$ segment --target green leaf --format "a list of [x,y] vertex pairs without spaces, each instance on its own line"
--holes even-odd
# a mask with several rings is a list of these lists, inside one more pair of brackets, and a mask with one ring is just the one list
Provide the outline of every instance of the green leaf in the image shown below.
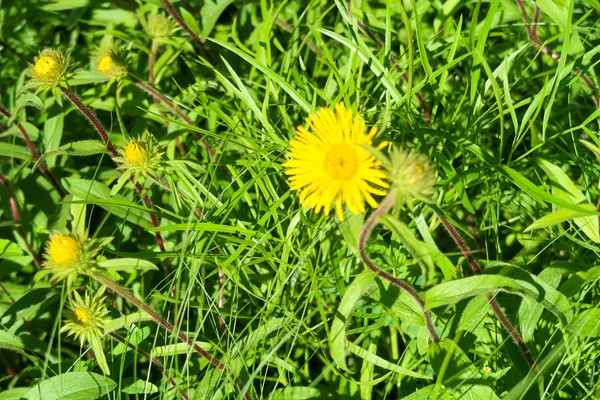
[[349,350],[357,356],[366,361],[374,365],[379,367],[393,372],[402,376],[410,376],[415,378],[422,379],[431,380],[432,378],[420,373],[411,370],[401,366],[395,363],[392,363],[360,347],[349,341],[346,341],[346,344]]
[[141,322],[148,321],[152,321],[153,319],[150,315],[142,311],[138,311],[109,321],[104,325],[104,333],[110,333],[122,328],[128,326],[132,324],[137,324]]
[[446,388],[442,385],[429,385],[407,396],[402,398],[401,400],[430,400],[434,399],[441,400],[455,400],[456,398],[450,394]]
[[283,389],[276,389],[269,395],[268,400],[313,400],[326,399],[330,398],[332,399],[338,398],[324,388],[290,386]]
[[594,281],[600,277],[600,266],[596,266],[586,271],[581,271],[574,274],[570,276],[568,280],[560,287],[560,292],[569,297],[575,295],[579,292],[583,285],[589,282]]
[[487,268],[486,271],[491,273],[496,272],[502,275],[489,274],[473,276],[440,284],[427,291],[424,296],[427,309],[455,303],[463,299],[499,290],[524,296],[542,305],[558,318],[563,327],[572,319],[573,314],[568,300],[565,296],[545,283],[540,279],[516,267],[505,265],[501,267]]
[[[173,344],[154,347],[151,352],[151,355],[155,357],[168,357],[183,354],[187,354],[194,351],[187,343],[177,343]],[[214,349],[211,343],[205,342],[196,341],[195,344],[199,346],[203,351],[209,352]]]
[[502,170],[509,178],[513,183],[523,190],[538,202],[543,203],[547,202],[555,205],[577,211],[585,215],[600,215],[600,213],[591,211],[580,206],[553,196],[548,193],[543,189],[535,185],[521,174],[514,170],[506,166],[502,166]]
[[194,33],[200,37],[201,33],[201,30],[197,20],[196,19],[193,14],[192,14],[184,8],[180,8],[180,13],[184,21],[193,33]]
[[138,209],[138,206],[127,201],[123,196],[117,195],[111,197],[119,203],[117,204],[112,204],[105,201],[106,199],[110,199],[110,189],[105,185],[96,181],[74,178],[66,178],[63,180],[65,188],[68,192],[82,199],[90,204],[98,204],[107,211],[119,217],[127,220],[144,228],[148,229],[152,227],[147,214]]
[[[539,163],[551,180],[554,195],[558,198],[581,206],[591,210],[596,211],[596,207],[590,204],[580,204],[588,202],[585,195],[581,192],[561,168],[545,160],[540,160]],[[600,243],[599,223],[598,217],[590,216],[575,218],[574,223],[580,228],[587,237],[596,243]]]
[[[542,218],[538,219],[525,229],[524,232],[532,231],[538,229],[545,228],[551,226],[573,219],[583,217],[590,218],[597,223],[597,217],[589,217],[589,215],[576,211],[569,209],[563,208],[546,215]],[[584,204],[580,206],[590,211],[596,211],[597,207],[592,204]]]
[[311,112],[312,108],[310,104],[280,75],[268,67],[262,64],[247,54],[235,47],[225,42],[222,42],[212,38],[209,38],[209,40],[219,45],[237,55],[245,61],[259,70],[275,83],[278,85],[307,113]]
[[364,295],[387,308],[396,318],[404,323],[411,324],[418,326],[425,326],[424,318],[421,307],[413,297],[405,291],[392,284],[388,280],[378,279],[368,292]]
[[217,21],[225,9],[236,0],[206,0],[200,10],[200,17],[202,21],[202,26],[201,37],[208,37],[212,31]]
[[102,344],[101,337],[94,335],[90,335],[89,338],[91,348],[94,353],[97,364],[105,375],[110,375],[110,370],[107,363],[106,358]]
[[[43,135],[44,149],[45,152],[52,152],[59,148],[63,134],[64,122],[64,110],[55,104],[48,112],[49,116],[44,123]],[[46,163],[49,168],[53,168],[55,164],[54,160],[50,160]],[[37,160],[36,165],[40,162]]]
[[87,6],[89,4],[89,0],[55,0],[52,2],[44,5],[40,8],[46,11],[59,11],[70,10]]
[[478,369],[460,347],[450,340],[444,338],[441,342],[431,347],[429,354],[430,361],[433,368],[441,382],[448,390],[450,394],[457,398],[468,400],[475,400],[488,399],[490,400],[499,399],[492,388],[493,380],[489,379],[485,380]]
[[26,393],[22,398],[28,400],[91,400],[98,399],[112,391],[117,385],[113,380],[91,372],[71,372],[52,377],[41,382]]
[[596,308],[585,310],[575,316],[573,320],[565,329],[586,339],[589,338],[595,338],[600,336],[600,309]]
[[139,270],[143,271],[154,270],[158,270],[158,267],[153,263],[149,261],[141,259],[129,258],[120,258],[118,259],[103,260],[98,263],[99,267],[112,271],[132,271]]
[[257,235],[256,231],[239,227],[238,226],[224,225],[212,223],[185,223],[183,224],[173,224],[162,226],[148,228],[148,230],[154,232],[158,231],[162,232],[167,231],[202,231],[223,233],[237,233],[247,235]]
[[6,239],[0,239],[0,258],[4,258],[19,257],[24,255],[23,251],[18,244]]
[[68,80],[68,84],[71,86],[94,84],[106,83],[110,79],[104,75],[97,72],[88,71],[84,70],[80,70],[70,79]]
[[158,393],[158,387],[152,383],[141,379],[139,379],[132,383],[133,378],[125,378],[121,383],[123,388],[121,392],[129,394],[149,394]]
[[40,156],[39,161],[37,161],[34,167],[38,167],[39,163],[48,158],[61,155],[76,156],[89,156],[97,154],[103,154],[106,150],[106,146],[103,142],[96,140],[85,140],[81,141],[68,143],[55,150],[46,152]]
[[0,392],[0,400],[21,400],[23,397],[30,389],[29,387],[18,387],[20,388],[15,388]]
[[329,341],[331,356],[341,370],[348,370],[345,359],[346,351],[346,328],[356,305],[363,295],[372,284],[376,276],[371,270],[363,272],[355,278],[353,282],[348,286],[341,301],[330,329]]
[[4,330],[0,330],[0,348],[2,348],[22,352],[24,352],[24,346],[21,340],[16,336],[11,333]]
[[28,148],[20,145],[9,143],[0,142],[0,156],[8,157],[11,158],[15,158],[27,161],[31,161],[33,158]]

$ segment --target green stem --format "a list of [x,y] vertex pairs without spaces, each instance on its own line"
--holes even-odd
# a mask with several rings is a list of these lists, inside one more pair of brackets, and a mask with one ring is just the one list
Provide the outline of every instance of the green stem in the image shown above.
[[[236,382],[238,387],[242,389],[243,385],[229,370],[222,362],[213,357],[207,352],[201,348],[190,338],[178,329],[176,330],[172,324],[163,318],[151,308],[137,298],[125,288],[101,273],[96,272],[92,272],[88,274],[94,279],[134,305],[141,310],[145,312],[158,324],[162,326],[182,341],[186,343],[199,354],[220,370],[226,373],[230,378]],[[243,395],[245,399],[250,400],[250,397],[247,393]]]
[[161,361],[154,357],[149,353],[144,350],[138,346],[135,346],[131,343],[127,341],[119,335],[111,331],[110,336],[116,340],[126,345],[130,348],[136,351],[140,354],[146,357],[159,368],[159,369],[169,381],[173,387],[178,389],[180,393],[182,399],[189,400],[189,397],[186,395],[166,369],[164,367]]
[[362,261],[374,272],[384,279],[403,290],[413,297],[422,309],[427,328],[434,342],[439,343],[440,339],[436,332],[431,319],[431,315],[429,311],[425,309],[425,305],[424,301],[416,291],[409,285],[403,281],[389,274],[376,266],[368,256],[366,249],[366,243],[370,234],[374,228],[378,225],[380,217],[384,215],[395,203],[396,199],[395,192],[393,191],[383,200],[378,209],[373,212],[365,224],[361,232],[359,240],[359,250]]

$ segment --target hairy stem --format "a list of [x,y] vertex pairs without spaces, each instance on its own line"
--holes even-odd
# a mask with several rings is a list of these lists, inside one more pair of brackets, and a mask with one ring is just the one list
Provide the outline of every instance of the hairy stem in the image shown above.
[[[29,136],[27,132],[21,123],[15,119],[14,123],[20,131],[35,162],[38,163],[40,169],[57,191],[61,197],[65,197],[65,192],[61,185],[57,179],[49,170],[46,165],[43,161],[39,162],[39,155]],[[4,115],[6,118],[11,119],[11,114],[7,110],[0,106],[0,113]]]
[[168,12],[181,27],[183,29],[197,42],[207,58],[212,65],[216,65],[216,62],[203,40],[189,28],[189,27],[183,20],[177,11],[173,7],[169,0],[163,0],[163,4]]
[[[119,156],[118,152],[110,140],[104,127],[89,108],[83,104],[76,94],[69,89],[61,86],[61,91],[84,116],[88,119],[100,136],[108,149],[114,162],[118,165],[117,161],[114,159]],[[130,180],[134,185],[136,189],[142,198],[145,206],[149,208],[153,208],[151,200],[143,193],[143,189],[140,184],[134,181],[133,177],[130,176]],[[160,232],[156,231],[155,235],[157,243],[161,251],[164,252],[165,250],[164,242]],[[157,218],[154,214],[150,214],[151,223],[153,227],[158,227],[159,225]]]
[[[491,294],[487,292],[486,297],[493,311],[503,326],[520,348],[530,366],[537,370],[534,359],[527,345],[524,340],[516,330],[501,309],[498,303]],[[446,230],[458,246],[462,253],[469,263],[474,273],[478,275],[482,274],[481,266],[473,256],[469,248],[456,229],[441,213],[437,206],[433,206],[433,208]]]
[[374,272],[394,285],[405,291],[412,296],[422,309],[427,328],[434,342],[439,344],[440,340],[436,332],[431,319],[431,315],[429,311],[425,309],[425,304],[423,300],[413,287],[399,279],[394,277],[375,265],[368,256],[366,249],[366,243],[370,234],[374,228],[378,225],[380,217],[384,215],[394,204],[396,200],[395,192],[391,192],[380,205],[378,209],[373,212],[365,224],[361,232],[359,239],[359,250],[362,261]]
[[[147,83],[143,81],[131,74],[129,74],[129,78],[135,85],[149,94],[157,101],[159,101],[166,105],[171,111],[179,117],[190,126],[194,126],[193,121],[185,114],[177,108],[173,102],[161,93],[155,88]],[[214,161],[216,161],[216,154],[212,146],[205,139],[201,139],[202,146],[206,149],[208,153],[210,158]]]
[[179,386],[164,367],[161,361],[150,354],[138,346],[134,346],[134,345],[127,341],[119,335],[111,331],[110,336],[116,340],[126,345],[130,348],[138,352],[139,354],[144,356],[151,360],[151,362],[155,364],[163,374],[169,381],[173,387],[178,389],[182,399],[189,400],[189,398]]
[[[101,273],[93,272],[89,275],[101,284],[106,286],[114,292],[134,305],[141,310],[147,313],[155,322],[163,327],[182,341],[186,343],[195,351],[207,360],[217,368],[227,374],[230,378],[236,382],[238,387],[242,389],[243,385],[229,370],[223,363],[212,356],[207,352],[201,348],[190,338],[166,320],[144,303],[138,299],[126,289],[114,281],[110,279]],[[243,396],[248,400],[250,400],[250,396],[246,394]]]
[[0,174],[0,181],[5,187],[8,193],[10,207],[16,229],[24,242],[29,252],[33,256],[33,261],[37,269],[41,269],[41,264],[38,258],[26,236],[26,235],[21,223],[21,220],[14,195],[8,183],[4,177]]

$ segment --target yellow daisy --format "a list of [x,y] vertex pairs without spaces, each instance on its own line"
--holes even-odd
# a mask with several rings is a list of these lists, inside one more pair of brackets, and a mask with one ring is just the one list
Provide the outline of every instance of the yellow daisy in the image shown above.
[[[300,191],[300,204],[311,207],[318,213],[322,208],[327,216],[331,206],[335,200],[336,213],[340,221],[344,220],[343,207],[345,204],[353,214],[365,213],[363,198],[375,209],[378,204],[372,195],[385,195],[386,191],[373,187],[373,184],[385,189],[390,186],[383,180],[386,176],[380,168],[381,164],[362,146],[371,146],[373,138],[378,131],[374,126],[367,135],[365,131],[365,123],[359,115],[353,116],[352,111],[345,108],[344,103],[340,101],[334,109],[322,108],[308,118],[307,122],[314,133],[301,126],[297,127],[296,136],[290,142],[291,149],[286,155],[291,159],[283,164],[291,184],[290,189]],[[381,148],[387,144],[383,143],[377,148]]]

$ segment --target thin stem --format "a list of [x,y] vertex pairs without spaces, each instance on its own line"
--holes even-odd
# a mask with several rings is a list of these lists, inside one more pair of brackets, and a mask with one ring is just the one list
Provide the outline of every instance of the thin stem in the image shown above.
[[[493,311],[503,326],[520,348],[530,366],[537,370],[534,359],[527,345],[524,340],[516,330],[501,309],[497,302],[490,293],[486,293],[486,297]],[[441,213],[437,206],[432,207],[445,228],[458,246],[465,257],[468,261],[474,273],[478,275],[482,274],[481,266],[473,256],[469,248],[456,229]]]
[[100,122],[89,108],[83,104],[77,95],[69,89],[65,87],[61,87],[62,92],[79,110],[90,122],[101,137],[101,138],[106,145],[112,157],[115,158],[119,156],[117,149],[115,147],[110,140],[107,133],[105,129]]
[[[15,119],[14,123],[17,127],[21,133],[24,139],[35,162],[38,163],[40,169],[50,182],[55,188],[61,197],[65,197],[65,192],[61,185],[57,179],[48,169],[46,165],[43,161],[39,162],[39,155],[28,134],[28,133],[23,126],[19,121]],[[11,114],[7,110],[0,106],[0,113],[4,115],[6,118],[11,119]]]
[[41,264],[38,258],[26,236],[26,235],[21,223],[21,220],[14,195],[8,183],[4,177],[0,174],[0,181],[5,187],[8,193],[9,201],[14,222],[16,228],[18,232],[25,244],[29,252],[33,256],[33,261],[37,269],[41,269]]
[[[530,28],[528,18],[527,12],[523,3],[522,0],[516,0],[518,6],[521,12],[523,20],[524,20],[528,34],[534,45],[540,49],[545,54],[551,56],[554,60],[559,61],[561,60],[560,55],[551,51],[548,47],[543,45],[537,34],[537,24],[539,17],[540,10],[538,6],[536,6],[534,17],[534,21],[533,28]],[[596,107],[600,107],[600,97],[597,93],[595,86],[591,80],[578,68],[574,68],[573,71],[575,74],[579,74],[579,76],[586,86],[591,89]]]
[[[115,158],[119,156],[118,152],[110,140],[104,127],[89,108],[83,104],[76,94],[69,89],[64,87],[60,87],[62,92],[80,111],[92,124],[102,139],[109,151],[114,162],[118,165],[118,164]],[[130,180],[134,185],[141,197],[146,207],[153,208],[151,200],[143,193],[143,189],[140,184],[134,181],[133,177],[130,176]],[[161,251],[165,252],[164,242],[160,232],[156,231],[155,235],[157,243]],[[154,214],[150,214],[151,223],[154,228],[159,226],[158,220]]]
[[149,57],[149,80],[151,85],[155,85],[155,65],[156,57],[159,45],[158,41],[154,38],[152,41],[151,49]]
[[[235,381],[240,390],[244,387],[239,380],[235,377],[223,363],[212,356],[207,352],[201,348],[190,338],[178,329],[176,330],[173,324],[164,319],[157,313],[143,302],[138,299],[126,289],[114,281],[100,273],[93,272],[89,275],[103,285],[104,285],[134,305],[141,310],[145,312],[157,323],[162,326],[182,341],[186,343],[199,354],[221,371],[225,372],[231,379]],[[247,393],[243,396],[248,400],[250,400],[250,396]]]
[[127,341],[119,335],[111,331],[110,336],[116,340],[126,345],[130,348],[136,351],[140,354],[150,359],[151,362],[154,363],[169,381],[174,388],[178,389],[182,398],[186,400],[189,400],[189,398],[171,376],[168,371],[164,367],[161,361],[154,357],[143,349],[138,346],[135,346],[131,343]]
[[213,66],[216,65],[215,60],[204,42],[201,38],[192,31],[173,7],[169,0],[163,0],[163,4],[168,12],[181,27],[197,42],[209,61]]
[[[145,91],[152,96],[156,100],[161,102],[167,106],[172,112],[178,116],[185,122],[190,126],[194,126],[193,122],[188,116],[178,109],[172,101],[165,96],[152,86],[129,73],[129,77],[132,82],[141,89]],[[216,153],[211,145],[205,139],[201,139],[201,143],[203,147],[208,151],[209,156],[213,161],[217,161]]]
[[416,291],[411,286],[399,279],[394,277],[375,265],[368,256],[366,249],[366,243],[370,234],[374,228],[378,225],[380,217],[384,215],[394,204],[396,200],[395,192],[391,192],[380,205],[378,209],[373,212],[365,224],[361,232],[359,239],[359,250],[362,261],[374,272],[383,278],[406,292],[414,298],[422,309],[427,328],[434,342],[439,344],[440,340],[436,332],[432,322],[430,312],[426,310],[424,301]]

